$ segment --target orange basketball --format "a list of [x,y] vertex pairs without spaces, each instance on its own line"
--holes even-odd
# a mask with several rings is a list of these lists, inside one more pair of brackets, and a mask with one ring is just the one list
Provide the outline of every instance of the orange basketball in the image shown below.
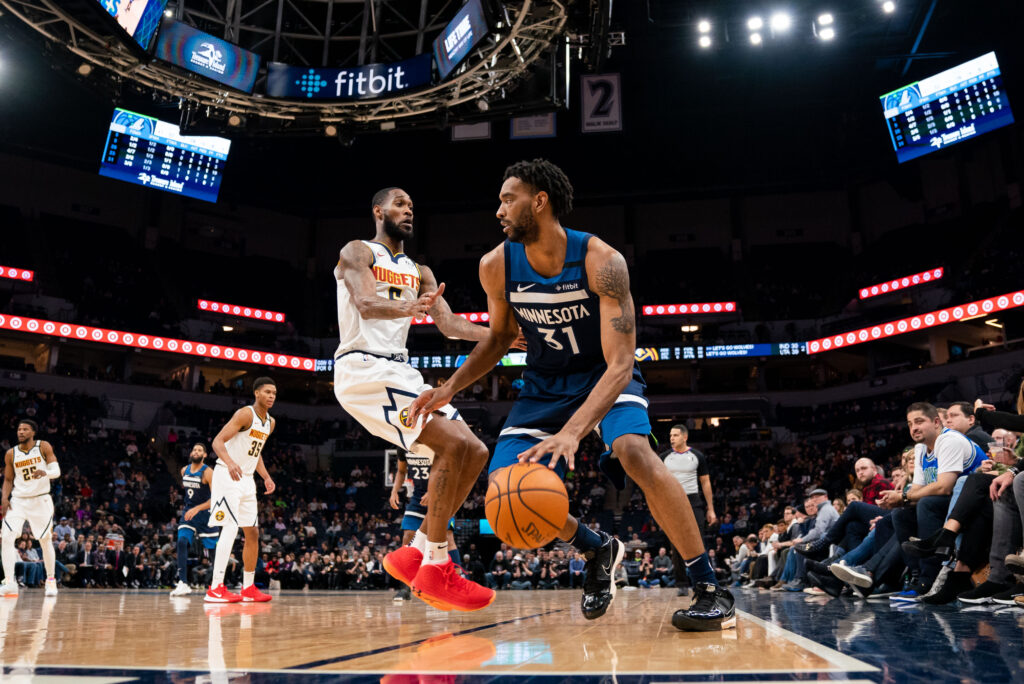
[[568,516],[568,497],[564,484],[556,472],[541,464],[521,463],[501,469],[493,475],[486,494],[485,507],[486,516],[497,537],[513,548],[530,549],[541,547],[553,540],[564,525]]

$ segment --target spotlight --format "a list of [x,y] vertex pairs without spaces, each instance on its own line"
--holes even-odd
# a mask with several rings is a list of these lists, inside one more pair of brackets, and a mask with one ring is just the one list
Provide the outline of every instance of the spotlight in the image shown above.
[[830,27],[822,28],[818,33],[818,37],[823,41],[830,41],[834,39],[835,35],[834,29]]
[[762,29],[764,24],[763,19],[759,16],[754,16],[748,19],[747,25],[748,29],[752,31],[758,31]]
[[338,128],[333,124],[327,124],[324,128],[324,135],[328,137],[335,137],[338,133]]
[[236,113],[233,113],[228,116],[227,120],[227,124],[229,127],[238,128],[243,126],[246,122],[244,117]]
[[712,44],[712,40],[710,36],[706,35],[702,35],[699,39],[699,43],[700,47],[705,49],[710,48]]
[[164,14],[164,16],[168,18],[172,18],[174,16],[174,12],[173,10],[168,8],[169,9],[165,9]]
[[486,99],[481,97],[476,102],[477,107],[479,111],[483,112],[487,112],[490,108],[490,104]]
[[770,26],[773,32],[785,32],[791,27],[792,19],[790,15],[784,12],[777,12],[772,15],[770,19]]
[[891,0],[887,0],[882,3],[882,9],[886,14],[890,14],[894,12],[896,8],[896,4]]
[[756,46],[762,44],[762,37],[760,33],[755,32],[750,34],[750,40],[751,44]]
[[222,327],[222,331],[225,332],[231,332],[234,330],[233,326],[229,325],[223,325]]
[[817,22],[819,26],[828,26],[832,24],[834,20],[832,15],[829,13],[822,13],[818,18]]
[[711,22],[705,19],[706,20],[700,20],[698,24],[698,31],[703,34],[708,34],[711,30]]
[[86,62],[81,63],[75,71],[81,76],[86,77],[90,75],[93,69],[92,65]]

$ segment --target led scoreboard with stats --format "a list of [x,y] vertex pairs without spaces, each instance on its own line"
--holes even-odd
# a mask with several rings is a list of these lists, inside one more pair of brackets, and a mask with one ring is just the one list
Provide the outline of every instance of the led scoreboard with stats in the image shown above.
[[900,163],[907,161],[1013,123],[1014,119],[1004,89],[1002,76],[995,53],[991,52],[977,58],[882,96],[881,100],[890,135]]
[[226,138],[186,136],[180,134],[178,126],[151,117],[121,109],[115,109],[102,158],[100,175],[210,202],[216,202],[231,142]]

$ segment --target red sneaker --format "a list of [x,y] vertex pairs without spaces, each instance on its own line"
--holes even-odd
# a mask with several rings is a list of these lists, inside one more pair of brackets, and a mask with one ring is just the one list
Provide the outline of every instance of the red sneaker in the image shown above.
[[496,596],[494,591],[469,580],[459,574],[456,565],[449,561],[443,564],[425,564],[421,566],[411,585],[413,592],[421,599],[433,606],[443,610],[457,610],[466,612],[479,610],[491,604]]
[[412,582],[421,566],[423,559],[423,553],[413,546],[405,545],[389,553],[384,557],[383,566],[388,574],[407,585],[412,586]]
[[261,591],[253,584],[242,589],[240,593],[241,601],[249,603],[250,602],[267,602],[272,600],[272,596]]
[[232,593],[226,589],[223,583],[215,588],[209,588],[204,597],[204,602],[215,603],[235,603],[243,601],[242,596]]

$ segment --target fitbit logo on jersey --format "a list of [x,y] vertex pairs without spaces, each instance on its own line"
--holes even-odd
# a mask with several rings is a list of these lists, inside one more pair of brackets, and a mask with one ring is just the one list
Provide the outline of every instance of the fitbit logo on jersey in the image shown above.
[[368,74],[364,69],[350,71],[346,70],[340,71],[335,80],[337,97],[372,97],[396,90],[406,89],[408,85],[402,81],[406,73],[401,66],[387,67],[386,74],[378,71],[378,66],[370,67]]

